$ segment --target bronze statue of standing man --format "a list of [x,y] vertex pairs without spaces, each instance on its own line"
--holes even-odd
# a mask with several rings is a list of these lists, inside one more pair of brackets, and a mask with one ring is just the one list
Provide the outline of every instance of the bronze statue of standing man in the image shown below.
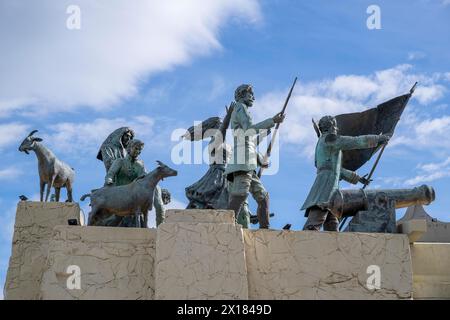
[[233,112],[231,116],[231,126],[234,138],[233,155],[231,160],[226,167],[225,174],[232,183],[228,208],[234,210],[237,218],[240,211],[250,192],[258,205],[257,213],[260,228],[269,229],[269,196],[256,173],[259,156],[256,149],[258,134],[264,134],[277,123],[283,122],[285,116],[280,113],[257,124],[253,124],[248,108],[252,107],[255,99],[252,86],[244,83],[235,90],[235,101],[233,104]]
[[344,180],[353,184],[360,182],[364,184],[369,184],[365,177],[361,177],[354,172],[346,169],[342,167],[342,150],[348,150],[372,148],[388,142],[391,136],[385,135],[376,135],[344,136],[338,135],[336,118],[329,116],[325,116],[319,120],[319,125],[320,136],[316,146],[315,155],[315,164],[317,171],[317,175],[310,192],[301,209],[306,210],[305,217],[308,218],[304,226],[303,230],[310,230],[319,231],[323,224],[324,231],[338,231],[339,219],[328,210],[328,203],[332,195],[339,187],[339,180]]

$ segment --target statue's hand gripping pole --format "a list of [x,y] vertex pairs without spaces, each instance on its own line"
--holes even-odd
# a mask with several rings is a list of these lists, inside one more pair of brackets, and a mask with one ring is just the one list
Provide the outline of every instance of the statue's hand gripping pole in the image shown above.
[[[263,158],[263,163],[268,163],[268,160],[270,157],[273,145],[279,129],[281,123],[277,123],[273,132],[271,140],[269,144],[266,152]],[[297,77],[295,77],[294,81],[291,87],[281,112],[279,114],[284,115],[292,93],[297,81]],[[260,178],[264,169],[263,167],[260,167],[258,174],[259,179]]]

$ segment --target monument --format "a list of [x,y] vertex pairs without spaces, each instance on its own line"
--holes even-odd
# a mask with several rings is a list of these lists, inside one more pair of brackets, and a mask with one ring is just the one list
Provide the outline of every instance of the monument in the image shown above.
[[[104,186],[85,195],[81,199],[91,198],[91,212],[86,226],[78,204],[70,202],[73,183],[73,169],[59,160],[31,132],[18,148],[24,152],[34,151],[38,158],[41,181],[40,202],[29,201],[26,196],[21,196],[17,208],[11,256],[4,291],[5,299],[71,299],[75,300],[106,299],[248,300],[261,299],[423,299],[450,298],[450,235],[448,226],[428,216],[421,206],[431,204],[437,196],[431,185],[408,189],[365,189],[370,183],[376,166],[414,89],[375,108],[359,113],[323,117],[315,127],[318,137],[315,161],[317,176],[303,207],[309,216],[303,231],[292,231],[289,224],[282,230],[269,229],[268,193],[261,183],[261,173],[270,154],[273,138],[285,117],[285,112],[295,81],[281,112],[257,124],[253,123],[248,109],[254,104],[253,86],[243,84],[236,89],[235,99],[223,120],[217,117],[204,121],[197,136],[198,126],[191,127],[182,138],[193,141],[209,137],[209,170],[199,181],[186,188],[186,195],[190,201],[188,209],[173,209],[159,215],[157,228],[147,228],[147,214],[153,205],[167,203],[171,195],[159,189],[158,183],[164,178],[177,176],[179,172],[158,160],[156,169],[147,173],[140,155],[145,143],[135,138],[135,132],[127,127],[119,128],[109,135],[101,147],[97,158],[103,161],[106,171]],[[258,203],[259,230],[248,229],[249,212],[246,201],[249,192]],[[264,158],[257,151],[258,143],[270,133],[264,130],[275,127],[269,147]],[[378,157],[370,173],[361,177],[356,171],[379,151]],[[361,189],[343,190],[339,188],[339,179],[364,185]],[[234,138],[231,158],[224,138],[230,123]],[[344,232],[338,232],[338,223],[346,217],[353,217]],[[397,222],[395,218],[395,209],[408,207],[405,217]],[[67,187],[69,202],[59,202],[60,187]],[[52,185],[55,189],[54,201],[47,202]],[[49,183],[44,202],[42,182]],[[245,157],[238,161],[242,151]]]

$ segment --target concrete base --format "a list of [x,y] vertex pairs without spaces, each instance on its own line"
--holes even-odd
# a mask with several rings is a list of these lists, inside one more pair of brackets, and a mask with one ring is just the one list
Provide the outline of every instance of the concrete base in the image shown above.
[[80,221],[80,209],[77,203],[37,202],[22,201],[18,203],[15,222],[12,249],[4,290],[4,295],[5,299],[38,299],[40,291],[40,283],[45,269],[49,243],[53,236],[53,228],[57,225],[68,225],[68,219],[76,219]]

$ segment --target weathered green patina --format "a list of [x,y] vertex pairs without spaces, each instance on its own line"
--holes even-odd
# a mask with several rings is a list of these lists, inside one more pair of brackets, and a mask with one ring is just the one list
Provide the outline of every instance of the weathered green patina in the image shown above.
[[233,131],[234,141],[232,160],[228,163],[225,174],[229,180],[233,181],[230,194],[230,198],[228,208],[234,211],[238,220],[240,211],[247,198],[249,191],[258,204],[257,214],[260,228],[269,228],[269,196],[256,173],[258,164],[267,165],[261,162],[256,147],[259,141],[267,132],[271,128],[277,123],[283,122],[285,116],[280,113],[257,124],[253,124],[248,108],[252,106],[255,99],[252,86],[244,83],[235,90],[235,102],[232,104],[233,108],[233,112],[231,116],[231,127]]
[[248,110],[248,106],[239,100],[234,106],[234,110],[231,117],[231,129],[233,129],[234,140],[233,155],[231,160],[228,164],[225,173],[227,175],[236,172],[243,171],[247,172],[256,170],[258,165],[258,155],[256,147],[257,143],[257,138],[261,131],[270,129],[276,125],[272,117],[256,124],[253,124],[251,115]]
[[381,135],[364,135],[355,137],[338,135],[336,131],[336,121],[333,117],[329,117],[330,128],[325,129],[321,128],[322,134],[317,143],[315,151],[315,166],[317,170],[317,175],[313,185],[301,209],[307,210],[305,216],[308,216],[308,209],[315,206],[326,209],[329,201],[334,191],[338,189],[340,180],[344,180],[354,184],[365,179],[353,172],[342,167],[342,151],[347,150],[371,148],[375,147],[380,143],[387,141],[388,137]]
[[[145,144],[140,141],[136,139],[130,141],[126,151],[128,151],[125,157],[114,160],[105,177],[105,186],[111,185],[120,186],[129,184],[139,177],[147,174],[143,161],[138,158]],[[163,204],[161,188],[157,185],[154,192],[153,204],[155,208],[156,216],[156,222],[157,226],[164,221],[165,211]],[[116,225],[124,227],[135,227],[136,223],[134,217],[122,217],[112,216],[104,223],[107,225]]]
[[106,184],[113,184],[117,186],[129,184],[137,178],[145,174],[146,172],[143,161],[139,159],[133,159],[128,153],[125,158],[121,158],[114,160],[107,174],[106,179]]

